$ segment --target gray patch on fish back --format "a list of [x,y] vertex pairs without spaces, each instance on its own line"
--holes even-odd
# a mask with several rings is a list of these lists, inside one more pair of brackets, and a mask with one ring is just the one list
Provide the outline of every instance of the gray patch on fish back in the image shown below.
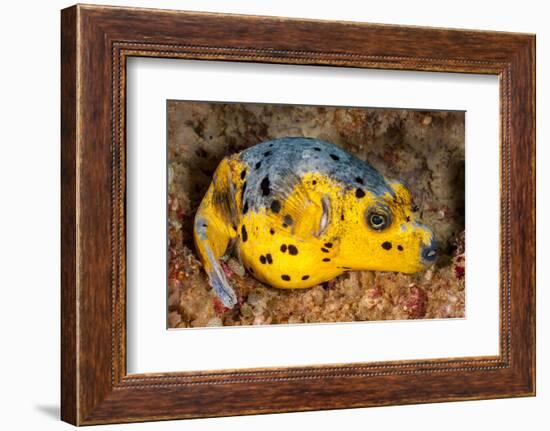
[[[248,166],[246,178],[247,186],[244,197],[248,202],[251,209],[256,211],[260,208],[269,206],[274,198],[283,199],[291,193],[296,183],[300,181],[304,174],[317,172],[340,183],[347,189],[360,188],[370,192],[379,197],[386,193],[395,194],[381,174],[369,164],[331,143],[313,138],[293,137],[288,137],[261,143],[242,151],[240,157]],[[356,182],[356,178],[360,178],[363,184]],[[269,193],[266,187],[268,177]]]

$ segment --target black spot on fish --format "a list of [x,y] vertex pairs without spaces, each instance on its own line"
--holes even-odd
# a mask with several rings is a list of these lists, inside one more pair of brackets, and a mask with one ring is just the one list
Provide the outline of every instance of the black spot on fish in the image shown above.
[[262,191],[263,196],[266,196],[270,194],[270,183],[269,178],[267,175],[261,182],[260,186]]
[[245,200],[245,203],[243,207],[243,215],[247,213],[248,209],[248,202],[249,201]]
[[272,228],[270,228],[270,234],[273,235],[275,234],[275,230]]
[[267,255],[266,253],[266,258],[268,263],[271,264],[273,263],[272,255],[269,252]]
[[329,258],[323,258],[323,262],[330,262],[331,259]]
[[330,242],[328,242],[323,245],[328,248],[332,248],[333,244]]
[[270,156],[272,154],[271,151],[268,151],[262,154],[264,155],[262,156],[266,157]]
[[261,161],[260,161],[255,164],[255,168],[256,170],[260,168],[261,166]]
[[242,238],[243,242],[246,242],[248,238],[248,236],[246,228],[244,224],[241,226],[241,230]]
[[398,245],[397,248],[399,251],[403,251],[404,250],[402,245]]
[[333,160],[338,161],[340,160],[340,157],[336,155],[332,154],[330,154],[330,156]]
[[342,213],[340,218],[341,218],[342,221],[344,221],[344,214]]
[[286,281],[290,281],[291,279],[289,275],[285,274],[281,275],[281,278]]
[[304,275],[302,276],[302,280],[304,280],[304,281],[308,279],[309,279],[310,276],[308,275]]
[[202,227],[206,228],[208,226],[206,225],[208,224],[204,223],[203,222]]
[[355,194],[357,198],[361,198],[365,196],[365,192],[361,189],[360,188],[356,189],[356,190]]
[[392,246],[391,242],[386,241],[381,244],[382,248],[386,250],[390,250],[392,247]]
[[259,259],[262,264],[265,264],[266,262],[266,257],[263,255],[261,255]]
[[244,179],[246,175],[246,169],[245,169],[243,170],[242,170],[240,175],[241,179]]
[[321,251],[325,253],[329,253],[329,250],[323,247],[322,249],[321,247]]
[[280,209],[281,209],[281,205],[279,201],[278,200],[274,200],[274,202],[273,200],[270,207],[271,209],[274,213],[279,213]]
[[362,178],[361,177],[357,177],[356,176],[355,181],[358,183],[362,185],[364,184],[364,182]]
[[406,222],[410,222],[410,216],[406,216]]
[[288,251],[290,255],[296,255],[298,254],[298,250],[295,246],[291,244],[292,245],[288,245]]
[[287,248],[286,244],[282,244],[280,248],[281,252],[284,252],[282,253],[286,252]]
[[283,223],[289,226],[293,224],[293,220],[291,216],[289,215],[285,215],[283,221]]
[[315,180],[313,180],[312,183],[312,185],[316,185],[317,181]]
[[318,147],[314,147],[313,149],[316,151],[320,152],[322,150]]

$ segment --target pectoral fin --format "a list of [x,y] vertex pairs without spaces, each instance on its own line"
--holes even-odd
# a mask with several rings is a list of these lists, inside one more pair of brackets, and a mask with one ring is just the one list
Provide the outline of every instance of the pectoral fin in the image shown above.
[[272,183],[271,189],[273,197],[270,206],[268,206],[266,213],[269,225],[285,228],[296,237],[301,238],[307,238],[319,227],[314,220],[318,220],[322,211],[321,203],[316,196],[311,196],[310,193],[297,176],[292,171],[284,169],[277,182]]

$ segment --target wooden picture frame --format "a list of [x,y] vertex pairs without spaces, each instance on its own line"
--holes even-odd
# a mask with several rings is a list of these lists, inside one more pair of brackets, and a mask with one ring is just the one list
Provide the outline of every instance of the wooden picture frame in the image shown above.
[[[61,41],[62,173],[62,232],[61,419],[76,425],[328,409],[525,396],[534,396],[535,392],[535,35],[356,23],[78,5],[62,11]],[[125,267],[125,64],[131,56],[313,65],[402,70],[454,72],[498,75],[500,79],[501,174],[500,355],[488,357],[468,357],[341,365],[148,374],[126,374]]]

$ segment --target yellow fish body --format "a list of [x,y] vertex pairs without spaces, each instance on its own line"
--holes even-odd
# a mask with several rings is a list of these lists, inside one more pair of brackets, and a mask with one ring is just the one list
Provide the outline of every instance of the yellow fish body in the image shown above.
[[260,281],[276,288],[307,288],[329,280],[348,270],[373,270],[412,273],[422,270],[436,259],[436,244],[432,231],[417,221],[411,209],[411,194],[401,181],[388,181],[370,165],[332,144],[321,140],[305,138],[284,138],[261,143],[223,159],[215,172],[213,180],[196,213],[194,225],[194,236],[196,247],[211,284],[221,301],[229,308],[237,304],[237,298],[222,269],[219,260],[233,246],[237,256],[250,274]]

